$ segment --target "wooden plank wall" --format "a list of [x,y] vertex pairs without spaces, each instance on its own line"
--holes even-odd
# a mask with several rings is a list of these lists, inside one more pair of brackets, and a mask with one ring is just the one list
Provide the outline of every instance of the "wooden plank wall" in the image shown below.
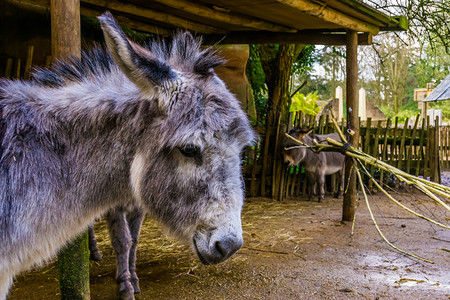
[[[428,119],[421,120],[419,116],[411,121],[399,122],[398,118],[392,120],[376,121],[368,120],[360,123],[360,132],[359,147],[365,152],[413,175],[428,177],[433,181],[440,182],[440,168],[450,168],[450,126],[435,127],[430,124],[436,124]],[[277,198],[281,200],[288,196],[297,196],[306,195],[307,187],[305,176],[300,166],[284,170],[283,178],[277,182],[284,187],[275,187]],[[261,196],[261,152],[260,143],[249,151],[244,163],[244,176],[248,187],[247,192],[248,196]],[[315,127],[315,133],[321,134],[335,132],[328,115],[317,118],[302,115],[298,117],[291,116],[290,120],[296,119],[294,123],[290,121],[290,125],[284,127],[288,130],[294,126],[309,128]],[[372,166],[368,166],[371,174],[377,178],[384,184],[393,184],[392,177]],[[337,192],[336,176],[331,176],[327,178],[328,192]],[[276,183],[271,177],[272,171],[270,167],[265,173],[267,182]],[[342,131],[346,129],[342,127],[343,122],[340,122]],[[375,189],[371,183],[368,188]],[[271,196],[268,190],[265,196]],[[260,136],[262,141],[265,136]]]
[[[0,77],[4,77],[10,79],[23,79],[27,80],[30,79],[33,63],[34,45],[27,45],[27,56],[25,60],[25,64],[23,66],[21,58],[8,58],[5,65],[5,70],[4,74],[0,74]],[[45,67],[49,66],[51,62],[51,55],[46,57]]]

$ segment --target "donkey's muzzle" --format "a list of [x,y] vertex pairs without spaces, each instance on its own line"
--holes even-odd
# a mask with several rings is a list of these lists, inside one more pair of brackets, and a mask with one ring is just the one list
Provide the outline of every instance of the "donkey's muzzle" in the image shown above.
[[210,245],[207,249],[203,249],[197,245],[195,238],[194,239],[194,244],[197,255],[202,263],[206,265],[212,264],[216,264],[222,262],[226,260],[242,247],[243,243],[243,239],[235,236],[230,236],[228,237],[223,237],[215,241],[210,241],[209,245]]

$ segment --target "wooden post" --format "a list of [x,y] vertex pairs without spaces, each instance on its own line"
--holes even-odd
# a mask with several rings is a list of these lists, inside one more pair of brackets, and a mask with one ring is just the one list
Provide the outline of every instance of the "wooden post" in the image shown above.
[[[58,256],[58,270],[60,283],[61,299],[78,299],[82,300],[86,299],[90,299],[89,280],[89,256],[87,231],[78,237],[63,249]],[[53,59],[63,58],[69,55],[80,56],[81,48],[80,7],[80,0],[68,0],[64,1],[56,0],[51,0],[51,41],[52,55]]]
[[436,183],[441,183],[440,169],[439,148],[439,118],[440,117],[436,116],[434,122],[434,126],[433,137],[432,142],[433,140],[432,151],[432,163],[431,176],[431,181],[438,182]]
[[11,78],[13,66],[13,60],[12,58],[8,58],[7,61],[5,69],[5,77],[7,78]]
[[343,91],[342,87],[338,86],[337,88],[336,86],[335,96],[338,100],[338,120],[341,120],[343,117]]
[[[359,120],[358,97],[358,76],[357,53],[357,32],[353,30],[347,30],[346,37],[346,51],[347,95],[346,109],[347,113],[347,129],[350,129],[353,133],[348,135],[348,141],[353,147],[358,148],[359,136]],[[342,221],[350,221],[354,220],[356,199],[356,173],[354,168],[352,168],[352,162],[351,158],[347,156],[345,162],[345,185],[346,189],[344,195]]]
[[51,0],[51,39],[52,57],[55,59],[64,57],[68,55],[73,55],[80,56],[81,48],[80,10],[80,0],[68,0],[64,1],[56,0]]
[[27,56],[25,64],[24,74],[23,77],[25,80],[29,80],[31,75],[32,59],[33,61],[34,46],[32,45],[28,45],[27,48]]
[[[387,161],[387,156],[388,138],[388,134],[391,121],[389,118],[386,123],[386,127],[384,133],[384,141],[381,156],[382,161]],[[384,175],[384,171],[381,171],[380,176],[380,185],[383,186],[384,180],[383,182]]]

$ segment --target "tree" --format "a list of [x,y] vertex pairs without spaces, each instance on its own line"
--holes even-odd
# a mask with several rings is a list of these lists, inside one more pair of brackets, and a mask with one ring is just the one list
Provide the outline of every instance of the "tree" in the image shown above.
[[383,66],[385,71],[385,76],[387,83],[385,97],[386,104],[393,103],[394,111],[397,115],[399,105],[401,105],[405,97],[405,89],[408,70],[410,63],[410,50],[408,46],[404,44],[401,40],[394,35],[385,35],[378,46],[373,45],[380,57],[380,62]]
[[435,45],[442,45],[446,52],[450,55],[450,27],[449,23],[450,17],[450,0],[407,0],[362,0],[378,10],[384,11],[390,15],[402,15],[406,16],[409,22],[409,27],[408,34],[417,42],[423,45],[430,45],[433,49]]
[[[287,123],[291,101],[289,93],[290,89],[291,76],[294,70],[303,70],[312,64],[309,61],[314,48],[311,46],[296,44],[281,45],[275,44],[265,45],[250,45],[250,58],[247,71],[248,76],[253,89],[259,115],[260,124],[264,124],[266,133],[263,146],[262,194],[265,195],[265,181],[267,168],[275,159],[273,172],[278,172],[281,160],[277,155],[276,138],[278,124],[283,123]],[[278,178],[274,173],[272,178]],[[260,109],[264,106],[264,110]]]

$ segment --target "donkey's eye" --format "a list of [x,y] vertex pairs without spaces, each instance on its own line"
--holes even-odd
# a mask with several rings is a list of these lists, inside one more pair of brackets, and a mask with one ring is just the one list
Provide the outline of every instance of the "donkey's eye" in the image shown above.
[[178,148],[182,155],[183,155],[186,157],[192,157],[197,158],[201,156],[201,153],[200,148],[194,145],[186,145],[186,146]]

